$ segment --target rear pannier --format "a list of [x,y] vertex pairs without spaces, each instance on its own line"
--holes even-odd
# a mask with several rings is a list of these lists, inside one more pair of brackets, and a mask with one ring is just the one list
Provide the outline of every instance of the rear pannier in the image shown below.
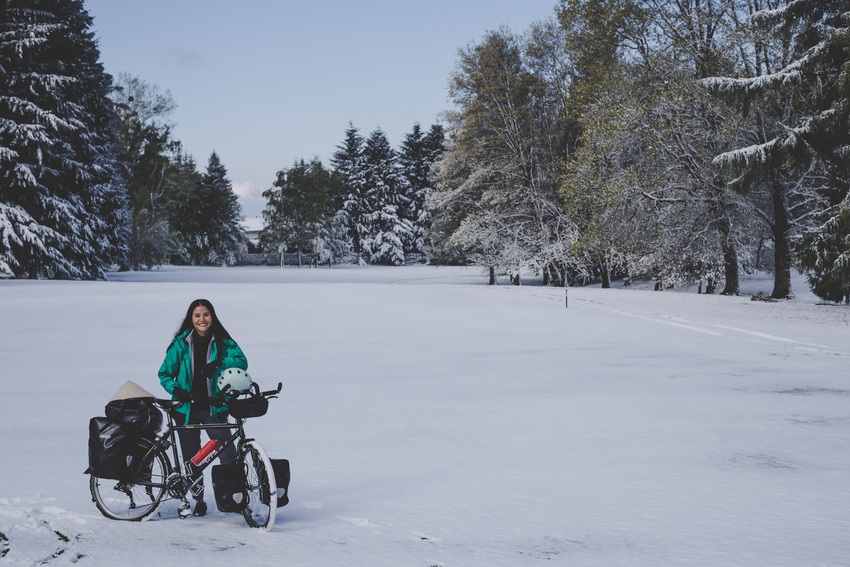
[[[100,478],[126,480],[135,461],[143,456],[163,424],[163,414],[154,403],[154,398],[150,396],[113,399],[105,405],[105,417],[91,417],[89,428],[89,469],[85,472]],[[129,382],[122,388],[135,385]]]
[[154,405],[153,398],[130,398],[126,399],[113,400],[107,403],[105,410],[106,417],[114,422],[132,426],[146,431],[157,432],[160,430],[163,423],[163,416],[160,410]]
[[116,422],[104,417],[95,417],[90,419],[89,432],[89,468],[86,472],[100,478],[120,480],[126,480],[136,460],[142,458],[149,443],[144,443],[142,439],[150,440],[153,435],[134,426]]

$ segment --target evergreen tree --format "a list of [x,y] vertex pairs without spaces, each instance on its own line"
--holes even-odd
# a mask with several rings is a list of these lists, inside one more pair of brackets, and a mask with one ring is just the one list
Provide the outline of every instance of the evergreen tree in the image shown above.
[[[180,263],[199,264],[206,264],[206,240],[203,247],[196,245],[195,234],[205,238],[208,228],[207,216],[211,213],[210,209],[198,209],[207,205],[202,176],[193,157],[187,154],[178,154],[163,161],[164,168],[159,196],[151,204],[150,208],[142,207],[137,210],[137,218],[145,219],[148,212],[151,216],[153,237],[165,236],[162,240],[156,240],[158,252],[166,255],[162,262],[171,261]],[[171,237],[159,234],[158,230],[166,231]]]
[[411,204],[402,191],[402,177],[398,162],[397,154],[381,129],[377,129],[370,136],[365,145],[363,155],[363,180],[365,191],[360,207],[363,212],[364,237],[362,241],[363,252],[371,263],[401,265],[405,264],[405,250],[404,243],[412,241],[413,229],[411,221],[403,215]]
[[850,232],[850,203],[846,199],[836,207],[827,210],[822,216],[826,218],[824,223],[801,234],[797,242],[797,249],[800,260],[800,267],[807,272],[807,280],[812,291],[823,300],[850,304],[850,247],[847,236]]
[[91,29],[92,21],[80,0],[7,0],[0,4],[0,180],[0,272],[17,277],[98,278],[123,255],[126,237],[125,189],[116,172],[113,108],[108,97],[112,81],[98,62],[99,54]]
[[[774,233],[777,278],[772,296],[778,299],[791,296],[790,271],[792,266],[791,245],[794,229],[806,231],[802,240],[817,248],[818,262],[812,262],[812,256],[803,251],[803,263],[817,271],[808,277],[816,289],[823,289],[824,281],[837,282],[848,273],[841,265],[829,266],[828,257],[838,261],[850,252],[850,244],[841,253],[834,249],[835,237],[848,226],[838,203],[850,198],[848,192],[850,133],[850,27],[847,17],[850,6],[846,0],[831,0],[820,2],[788,2],[771,0],[748,15],[752,48],[743,51],[753,53],[741,76],[714,77],[705,81],[709,87],[740,102],[745,111],[752,111],[757,119],[751,134],[740,147],[719,157],[720,162],[738,169],[741,179],[764,185],[770,193],[773,215],[765,215]],[[807,227],[804,220],[817,217],[817,208],[823,208],[827,201],[826,220],[816,227]]]
[[351,247],[356,254],[360,255],[363,249],[362,243],[365,236],[364,214],[363,201],[365,194],[363,174],[363,153],[364,141],[357,128],[350,123],[345,132],[345,140],[337,149],[331,160],[331,164],[341,184],[342,200],[336,204],[338,222],[345,227],[351,242]]
[[302,159],[289,168],[279,171],[274,186],[262,194],[268,201],[263,214],[265,228],[261,231],[260,240],[263,247],[270,250],[288,250],[315,254],[318,260],[326,261],[342,254],[346,249],[346,241],[340,242],[334,229],[336,206],[339,202],[340,185],[335,174],[325,168],[319,159],[315,158],[309,164]]
[[172,219],[172,223],[185,252],[188,262],[194,265],[209,265],[233,263],[242,250],[243,245],[241,231],[239,224],[241,220],[241,207],[228,179],[226,169],[214,151],[210,156],[206,170],[196,182],[192,183],[192,166],[190,160],[183,164],[184,174],[188,179],[181,186],[184,193],[175,201],[179,204]]
[[432,179],[433,164],[440,158],[444,149],[445,138],[442,126],[434,124],[428,133],[424,133],[417,122],[411,132],[405,136],[399,156],[403,179],[402,192],[408,205],[401,214],[411,223],[412,231],[411,238],[404,243],[406,252],[423,253],[426,249],[428,244],[425,236],[430,227],[430,214],[425,208],[426,199],[433,192]]
[[233,263],[242,252],[243,246],[240,223],[243,219],[238,199],[227,176],[226,168],[221,162],[217,154],[213,152],[209,159],[202,183],[212,206],[212,218],[209,227],[209,253],[207,261],[211,263]]

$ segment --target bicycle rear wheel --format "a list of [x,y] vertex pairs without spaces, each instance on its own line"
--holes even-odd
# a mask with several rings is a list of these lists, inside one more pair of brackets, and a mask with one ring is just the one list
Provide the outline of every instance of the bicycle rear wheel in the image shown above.
[[248,495],[247,506],[242,512],[247,524],[251,527],[258,528],[268,532],[273,526],[276,518],[277,500],[277,489],[271,463],[265,451],[254,440],[244,443],[240,453],[240,459],[244,464],[246,472]]
[[111,519],[129,521],[140,521],[147,518],[156,511],[166,492],[166,479],[170,472],[170,464],[165,455],[159,450],[146,455],[151,446],[149,441],[142,439],[139,443],[139,454],[145,456],[143,461],[134,470],[130,478],[123,481],[111,479],[104,479],[91,475],[90,484],[92,499],[103,515]]

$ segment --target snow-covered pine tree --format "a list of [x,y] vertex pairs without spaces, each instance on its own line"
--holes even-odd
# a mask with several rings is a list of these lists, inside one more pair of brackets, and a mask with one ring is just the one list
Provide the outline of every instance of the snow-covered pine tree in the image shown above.
[[344,197],[337,207],[337,224],[345,226],[351,243],[351,248],[355,254],[361,255],[364,235],[364,225],[362,217],[364,213],[362,202],[364,198],[363,175],[363,154],[364,140],[359,130],[351,122],[345,132],[345,139],[342,144],[338,146],[331,160],[331,166],[342,184],[341,193]]
[[[740,180],[764,186],[770,195],[771,205],[762,216],[772,229],[775,245],[775,272],[774,299],[792,295],[790,276],[792,261],[790,242],[798,230],[808,234],[804,240],[814,246],[825,245],[822,256],[840,258],[831,249],[834,234],[823,234],[824,238],[809,238],[820,229],[809,224],[827,199],[834,205],[847,195],[848,149],[850,145],[850,98],[847,94],[850,34],[848,15],[850,7],[846,1],[794,2],[769,0],[751,5],[746,19],[739,18],[749,44],[740,50],[749,56],[739,74],[711,77],[703,81],[709,88],[740,102],[757,119],[745,142],[718,157],[718,163],[736,168]],[[811,283],[819,281],[833,268],[817,261],[818,270],[826,270],[809,278]],[[831,223],[828,217],[819,228],[848,226],[838,219]],[[826,210],[835,215],[840,209],[834,206]]]
[[230,181],[227,177],[227,171],[217,154],[213,152],[210,156],[207,167],[202,179],[203,192],[208,200],[209,214],[207,227],[208,241],[208,249],[206,262],[210,264],[220,264],[233,263],[238,256],[243,252],[243,245],[242,231],[239,224],[242,219],[241,207],[237,196],[234,192]]
[[[227,176],[226,169],[215,151],[210,156],[206,170],[201,176],[193,176],[191,171],[184,171],[186,178],[185,183],[180,184],[183,194],[176,197],[173,202],[179,206],[171,213],[171,221],[186,255],[187,261],[194,265],[211,265],[232,263],[241,252],[243,244],[239,223],[241,219],[241,208]],[[188,164],[195,163],[189,159]]]
[[405,253],[404,242],[409,242],[414,234],[411,221],[402,214],[410,204],[402,191],[403,179],[398,162],[397,154],[390,144],[384,132],[379,127],[370,136],[365,145],[363,155],[364,166],[363,173],[365,193],[362,203],[364,232],[363,251],[371,263],[401,265],[405,264]]
[[80,0],[9,0],[0,5],[0,180],[0,273],[13,277],[101,278],[105,269],[121,259],[126,241],[126,192],[116,173],[112,107],[108,96],[112,79],[104,72],[91,29],[92,21]]
[[409,205],[403,210],[403,216],[410,221],[412,228],[411,240],[405,243],[405,251],[409,253],[424,253],[427,246],[426,234],[430,226],[430,214],[425,208],[425,201],[433,190],[431,173],[434,164],[444,151],[444,132],[441,125],[433,125],[428,133],[424,133],[418,123],[413,126],[412,131],[406,135],[399,153],[399,163],[402,170],[402,192]]
[[427,152],[426,161],[430,164],[431,168],[442,156],[446,148],[446,139],[444,126],[440,124],[433,124],[424,138],[424,144]]
[[847,243],[847,236],[850,232],[850,199],[846,199],[837,206],[828,210],[824,216],[826,220],[823,224],[806,231],[799,236],[797,246],[801,268],[807,271],[807,280],[812,291],[823,300],[850,304],[850,247]]

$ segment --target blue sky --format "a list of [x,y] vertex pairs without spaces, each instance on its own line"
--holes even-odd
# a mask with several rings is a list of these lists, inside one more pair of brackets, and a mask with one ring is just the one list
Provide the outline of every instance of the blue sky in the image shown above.
[[178,106],[171,119],[176,123],[174,135],[203,168],[211,152],[216,150],[227,169],[247,217],[259,216],[265,203],[260,194],[275,181],[277,170],[290,167],[296,159],[318,157],[327,163],[351,121],[365,136],[380,126],[396,148],[417,121],[425,128],[439,121],[441,113],[451,108],[447,92],[448,78],[455,65],[458,49],[481,39],[486,32],[504,25],[516,32],[524,32],[532,22],[553,16],[557,0],[435,0],[424,2],[395,0],[327,1],[251,0],[239,3],[222,0],[84,0],[93,19],[102,59],[108,73],[128,72],[171,92]]

